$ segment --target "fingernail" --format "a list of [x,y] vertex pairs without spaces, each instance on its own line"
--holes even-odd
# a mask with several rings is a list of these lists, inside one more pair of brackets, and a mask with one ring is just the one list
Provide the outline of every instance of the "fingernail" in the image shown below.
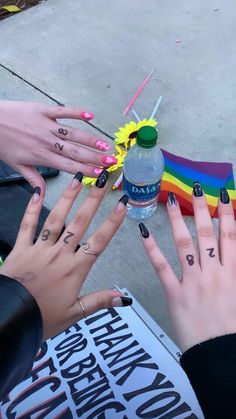
[[98,176],[102,173],[104,169],[99,168],[95,168],[94,170],[94,174],[97,176]]
[[88,121],[89,120],[93,119],[94,117],[93,113],[92,113],[85,111],[81,113],[81,117],[84,119]]
[[112,307],[121,307],[133,305],[132,304],[133,301],[132,298],[126,297],[113,297],[112,300]]
[[140,231],[143,238],[148,238],[149,236],[149,232],[147,228],[144,223],[140,223],[139,226]]
[[105,185],[108,179],[109,174],[108,171],[104,170],[103,170],[101,174],[99,176],[96,182],[96,187],[101,188],[103,188]]
[[220,199],[223,204],[228,204],[230,202],[230,198],[228,193],[226,189],[225,188],[221,188],[220,191]]
[[101,150],[104,151],[108,151],[110,148],[110,144],[107,142],[103,140],[97,140],[96,143],[96,147]]
[[36,186],[33,192],[32,202],[35,203],[39,202],[40,198],[41,190],[41,188],[37,186],[37,188]]
[[195,197],[199,197],[203,196],[203,190],[199,182],[194,182],[193,185],[193,192]]
[[168,202],[170,207],[175,207],[177,205],[176,198],[173,192],[169,192],[168,195]]
[[71,182],[70,186],[71,187],[69,188],[73,190],[78,188],[81,183],[83,179],[83,175],[84,176],[82,172],[78,172],[74,177]]
[[120,199],[116,207],[115,211],[116,213],[120,213],[124,211],[124,206],[125,208],[128,202],[129,198],[129,196],[127,195],[123,195]]
[[112,165],[116,164],[118,160],[113,156],[103,156],[102,159],[103,164],[106,165]]

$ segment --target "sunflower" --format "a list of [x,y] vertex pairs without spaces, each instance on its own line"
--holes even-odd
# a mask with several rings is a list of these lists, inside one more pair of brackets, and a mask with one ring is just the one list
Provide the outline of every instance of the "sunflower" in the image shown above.
[[154,119],[146,119],[146,118],[138,122],[131,121],[124,126],[119,128],[119,131],[114,134],[116,138],[115,139],[115,143],[124,146],[127,151],[130,147],[132,147],[136,142],[137,132],[141,127],[145,126],[149,126],[156,127],[157,123],[158,122]]

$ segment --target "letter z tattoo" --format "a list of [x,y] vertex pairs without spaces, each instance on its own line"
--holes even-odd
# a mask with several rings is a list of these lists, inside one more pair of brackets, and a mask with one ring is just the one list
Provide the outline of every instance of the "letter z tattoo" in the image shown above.
[[69,243],[68,240],[70,237],[74,236],[74,233],[72,233],[68,231],[65,233],[67,234],[63,241],[64,241],[64,243],[68,244]]
[[215,248],[207,248],[209,249],[205,249],[209,252],[209,257],[213,258],[214,256],[215,258],[214,249]]

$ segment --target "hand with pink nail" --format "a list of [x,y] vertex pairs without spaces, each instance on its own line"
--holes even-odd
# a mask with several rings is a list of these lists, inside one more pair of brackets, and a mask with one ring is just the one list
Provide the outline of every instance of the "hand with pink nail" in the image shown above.
[[47,105],[37,103],[8,101],[0,101],[0,158],[24,176],[24,177],[33,187],[40,186],[43,195],[45,192],[45,182],[34,166],[46,166],[70,173],[75,174],[79,171],[83,172],[86,176],[93,177],[98,177],[103,167],[107,167],[116,163],[116,159],[113,156],[103,155],[109,151],[110,146],[109,142],[103,139],[82,131],[79,129],[61,123],[59,119],[72,119],[81,120],[87,122],[93,119],[94,115],[89,111],[74,107]]

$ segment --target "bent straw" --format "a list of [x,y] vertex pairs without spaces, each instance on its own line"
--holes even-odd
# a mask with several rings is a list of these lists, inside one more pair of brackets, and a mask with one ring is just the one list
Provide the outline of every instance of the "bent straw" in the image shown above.
[[139,87],[126,107],[123,113],[123,116],[127,115],[127,114],[133,105],[144,88],[150,79],[154,71],[153,69],[146,78]]
[[163,97],[161,96],[160,96],[157,101],[155,105],[151,115],[150,118],[151,119],[153,119],[156,113],[161,102]]

